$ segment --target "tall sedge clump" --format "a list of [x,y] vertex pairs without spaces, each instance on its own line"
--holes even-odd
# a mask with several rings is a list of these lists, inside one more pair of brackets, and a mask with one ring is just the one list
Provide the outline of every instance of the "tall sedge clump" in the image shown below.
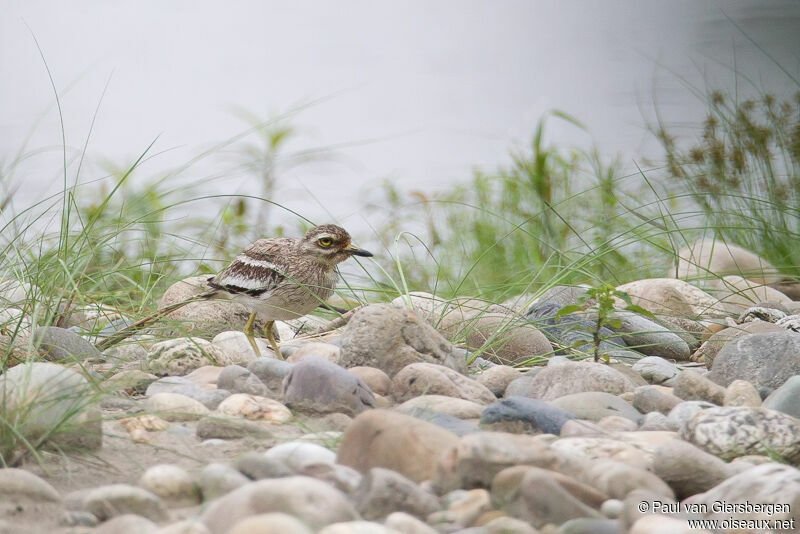
[[705,224],[721,238],[759,253],[784,272],[800,275],[800,248],[797,244],[800,237],[800,92],[788,99],[781,99],[771,94],[764,94],[760,98],[740,101],[721,91],[713,91],[708,98],[708,109],[700,136],[687,145],[682,144],[662,126],[655,132],[666,153],[667,170],[671,179],[686,189],[705,217]]

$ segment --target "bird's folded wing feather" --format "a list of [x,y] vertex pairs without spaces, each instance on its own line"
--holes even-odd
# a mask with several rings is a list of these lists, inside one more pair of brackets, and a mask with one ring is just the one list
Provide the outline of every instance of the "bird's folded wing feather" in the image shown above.
[[284,281],[285,277],[276,263],[269,260],[267,254],[260,254],[251,247],[246,249],[233,260],[228,267],[207,282],[212,288],[225,290],[231,293],[242,293],[254,296],[258,296],[275,288]]

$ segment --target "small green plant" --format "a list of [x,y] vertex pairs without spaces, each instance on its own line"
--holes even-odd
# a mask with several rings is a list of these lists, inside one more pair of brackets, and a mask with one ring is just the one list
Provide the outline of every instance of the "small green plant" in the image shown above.
[[555,316],[559,319],[576,312],[583,312],[592,307],[596,314],[596,319],[592,321],[593,325],[591,332],[593,340],[593,351],[594,361],[598,361],[601,357],[608,363],[610,359],[609,355],[601,352],[601,344],[603,340],[602,331],[605,327],[616,331],[621,328],[622,324],[620,319],[614,316],[616,309],[616,299],[621,299],[626,305],[624,309],[651,318],[655,318],[651,312],[637,305],[632,304],[631,298],[626,292],[618,290],[613,286],[606,284],[603,284],[590,288],[578,299],[578,303],[562,307]]

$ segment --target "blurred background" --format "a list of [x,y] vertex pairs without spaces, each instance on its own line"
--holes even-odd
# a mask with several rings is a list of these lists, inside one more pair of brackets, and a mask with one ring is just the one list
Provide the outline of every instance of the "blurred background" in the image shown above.
[[[645,209],[640,170],[650,179],[643,186],[665,203],[679,183],[667,182],[669,153],[702,137],[713,91],[721,90],[733,103],[769,95],[791,102],[800,85],[800,4],[794,0],[734,1],[445,1],[378,2],[356,1],[69,1],[4,0],[0,31],[0,214],[6,221],[51,195],[63,207],[60,191],[74,186],[75,208],[92,215],[122,176],[125,210],[142,204],[139,215],[164,232],[199,215],[206,216],[221,257],[257,236],[295,232],[311,222],[341,222],[364,242],[379,240],[393,256],[392,239],[409,230],[429,248],[449,240],[459,218],[472,220],[472,212],[456,206],[497,203],[498,211],[532,202],[510,226],[523,229],[539,208],[601,186],[604,175],[616,198],[636,194],[635,205]],[[545,244],[535,257],[516,258],[523,264],[542,265],[554,250],[565,254],[577,232],[560,237],[556,222],[537,219],[536,247]],[[533,200],[512,189],[526,178],[536,193]],[[556,210],[560,220],[585,210],[583,205]],[[508,230],[496,227],[486,239],[494,245]],[[501,191],[479,177],[503,177]],[[184,201],[219,195],[205,212],[205,203]],[[451,253],[466,260],[474,252],[463,247]],[[613,213],[590,214],[613,224]],[[687,211],[692,217],[704,214],[703,207]],[[183,229],[199,242],[208,237]],[[475,222],[470,235],[483,231]],[[433,201],[447,204],[432,210]]]

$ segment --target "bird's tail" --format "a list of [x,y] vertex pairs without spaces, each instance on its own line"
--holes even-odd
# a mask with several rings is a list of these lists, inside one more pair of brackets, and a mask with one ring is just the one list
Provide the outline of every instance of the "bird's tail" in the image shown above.
[[141,319],[108,337],[96,344],[97,349],[102,351],[115,345],[126,339],[154,322],[170,313],[179,309],[190,303],[211,298],[216,292],[216,290],[211,290],[182,301],[161,308],[152,314]]

